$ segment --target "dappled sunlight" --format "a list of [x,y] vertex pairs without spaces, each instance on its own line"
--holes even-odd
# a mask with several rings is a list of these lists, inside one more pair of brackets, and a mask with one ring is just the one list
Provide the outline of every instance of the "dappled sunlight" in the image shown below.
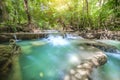
[[71,1],[63,0],[53,0],[50,2],[51,1],[48,2],[49,6],[55,8],[55,10],[59,12],[63,11],[68,10],[70,5],[72,4]]
[[64,5],[56,7],[56,10],[60,12],[64,10],[67,10],[68,8],[68,6],[67,5]]
[[80,62],[79,56],[75,54],[71,54],[67,57],[69,58],[69,62],[73,64],[79,64]]

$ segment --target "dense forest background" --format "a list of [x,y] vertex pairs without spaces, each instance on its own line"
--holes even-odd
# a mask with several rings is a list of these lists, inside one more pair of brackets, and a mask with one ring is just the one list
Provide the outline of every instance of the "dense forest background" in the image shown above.
[[100,29],[116,30],[120,30],[120,0],[0,0],[0,27],[11,27],[15,29],[16,31],[16,27],[38,27],[42,30],[45,29],[55,29],[60,30],[58,29],[68,30],[70,29],[75,30],[79,30],[79,31],[87,29],[93,30]]

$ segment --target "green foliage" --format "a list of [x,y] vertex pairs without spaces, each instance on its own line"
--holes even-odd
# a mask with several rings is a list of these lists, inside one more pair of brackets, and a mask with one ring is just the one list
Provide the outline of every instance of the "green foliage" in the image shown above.
[[[52,29],[56,28],[58,29],[62,27],[69,27],[75,30],[79,30],[88,28],[88,27],[96,29],[97,28],[104,28],[106,27],[111,29],[108,25],[116,19],[120,17],[120,1],[118,0],[28,0],[28,2],[29,12],[32,19],[32,23],[36,24],[42,29]],[[2,23],[9,24],[23,24],[27,23],[27,14],[25,13],[24,0],[3,0],[1,1],[0,2],[5,2],[5,6],[2,5],[2,7],[6,7],[4,8],[7,16],[8,16],[6,21],[5,19],[3,23],[0,19],[0,21],[1,25]],[[0,13],[0,17],[3,16],[3,15],[4,14]],[[111,25],[114,26],[120,26],[120,25]],[[4,9],[0,9],[1,10],[3,10]],[[1,11],[3,12],[5,11]],[[118,30],[118,27],[117,28]]]

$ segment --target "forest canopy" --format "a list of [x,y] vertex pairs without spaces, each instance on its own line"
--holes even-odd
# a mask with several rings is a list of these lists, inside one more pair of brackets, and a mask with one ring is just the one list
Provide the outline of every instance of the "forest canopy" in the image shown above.
[[22,25],[29,24],[27,25],[34,24],[41,29],[49,29],[70,28],[74,30],[81,30],[90,28],[91,29],[105,29],[116,30],[120,30],[120,0],[0,0],[0,26],[6,26],[11,25],[14,27],[18,25]]

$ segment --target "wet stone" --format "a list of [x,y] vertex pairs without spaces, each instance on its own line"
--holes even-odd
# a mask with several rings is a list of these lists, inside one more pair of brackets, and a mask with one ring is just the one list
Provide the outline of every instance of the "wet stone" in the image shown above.
[[64,80],[70,80],[70,76],[68,75],[67,74],[64,78]]
[[83,60],[83,62],[77,66],[76,67],[76,68],[70,70],[70,75],[69,76],[71,77],[64,80],[91,80],[90,76],[94,68],[96,68],[100,66],[101,65],[105,64],[107,62],[107,58],[105,54],[101,52],[97,54],[92,57],[91,57],[87,59]]
[[75,74],[75,70],[71,69],[70,72],[70,74]]

